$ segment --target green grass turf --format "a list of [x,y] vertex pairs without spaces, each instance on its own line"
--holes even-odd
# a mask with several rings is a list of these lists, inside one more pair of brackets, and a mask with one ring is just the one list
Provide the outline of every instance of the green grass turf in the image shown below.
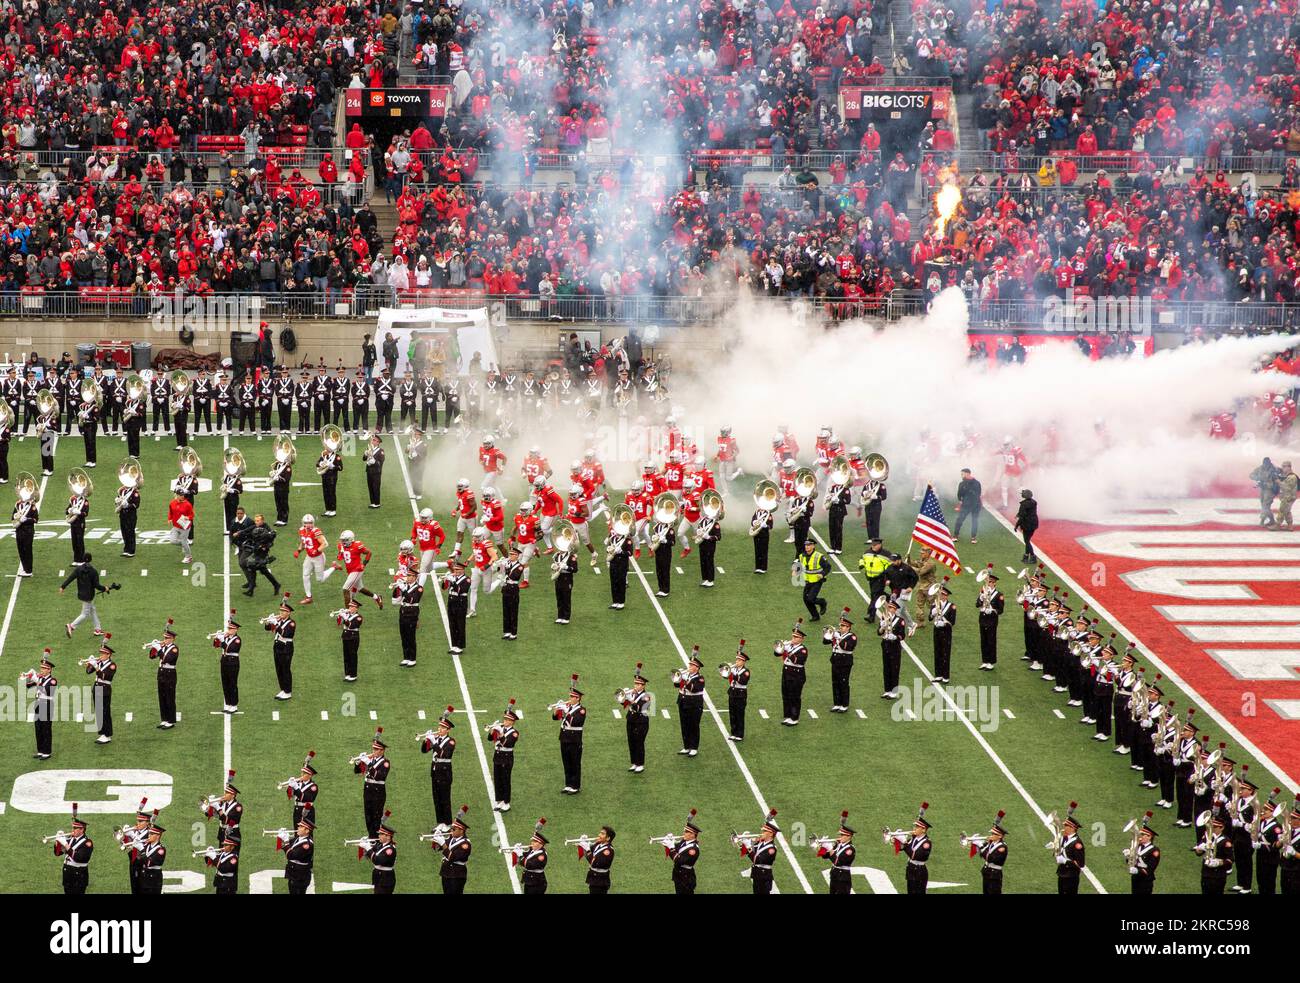
[[[519,642],[500,640],[500,598],[481,597],[458,676],[434,592],[425,592],[418,668],[401,670],[395,612],[365,604],[360,680],[343,683],[338,630],[326,614],[340,604],[339,580],[316,586],[317,604],[299,610],[294,699],[277,704],[269,637],[255,622],[276,605],[268,585],[244,599],[232,557],[231,601],[244,625],[240,714],[228,721],[230,754],[245,805],[241,892],[258,871],[283,871],[283,861],[260,831],[288,824],[291,810],[275,782],[294,775],[308,748],[315,749],[320,785],[316,891],[369,882],[369,870],[341,840],[363,835],[360,782],[347,763],[383,725],[393,763],[388,800],[399,835],[398,891],[438,891],[436,857],[415,836],[433,826],[428,764],[415,739],[448,703],[457,707],[454,805],[469,804],[473,847],[469,891],[511,892],[474,738],[514,697],[522,708],[512,810],[502,818],[510,842],[526,840],[538,816],[546,815],[552,841],[551,890],[582,891],[585,868],[560,841],[609,823],[618,830],[615,891],[669,892],[670,864],[647,837],[677,832],[691,807],[704,830],[698,883],[704,892],[748,891],[744,862],[727,840],[733,830],[757,829],[764,812],[730,746],[706,712],[699,757],[683,759],[669,673],[684,661],[643,582],[632,575],[625,611],[609,612],[608,580],[581,565],[570,626],[557,626],[547,560],[536,561],[522,601]],[[1021,660],[1021,620],[1011,603],[1001,626],[999,669],[980,674],[972,576],[955,578],[954,685],[996,686],[999,712],[985,748],[958,718],[906,720],[881,699],[879,644],[861,618],[866,602],[838,570],[824,592],[831,610],[852,606],[861,638],[853,679],[853,708],[867,714],[830,715],[828,652],[814,632],[801,726],[781,727],[780,669],[770,650],[804,608],[787,575],[778,521],[767,577],[753,576],[752,547],[743,527],[728,527],[718,552],[718,587],[700,589],[697,555],[686,558],[661,609],[684,650],[700,645],[710,692],[725,721],[725,689],[713,670],[746,637],[753,670],[746,741],[736,749],[764,802],[776,808],[791,850],[777,862],[776,883],[784,894],[805,890],[791,858],[814,891],[825,892],[824,866],[805,845],[809,836],[831,834],[842,808],[858,830],[859,865],[881,869],[901,891],[904,862],[880,841],[880,828],[908,826],[923,798],[935,827],[931,879],[959,892],[979,891],[979,865],[956,843],[959,832],[983,832],[1000,808],[1009,832],[1008,892],[1055,891],[1047,830],[990,755],[993,751],[1045,813],[1079,799],[1091,869],[1108,892],[1128,891],[1121,827],[1157,799],[1115,754]],[[227,741],[215,651],[203,636],[220,627],[226,602],[218,497],[199,496],[195,557],[205,574],[185,579],[176,547],[140,543],[135,559],[122,559],[116,542],[90,541],[96,564],[124,587],[99,606],[120,664],[114,693],[115,741],[101,748],[83,724],[58,722],[53,760],[33,762],[31,725],[8,717],[1,775],[0,891],[58,891],[58,863],[38,837],[67,826],[66,816],[25,813],[9,802],[17,775],[61,769],[153,768],[173,776],[172,804],[163,811],[170,870],[203,871],[189,851],[205,846],[212,827],[198,816],[197,801],[221,786]],[[376,552],[368,586],[383,586],[412,518],[406,483],[390,440],[382,510],[368,510],[360,455],[346,460],[337,519],[324,519],[318,487],[293,488],[290,526],[281,530],[275,571],[298,598],[301,566],[291,558],[299,516],[311,510],[333,542],[349,527]],[[69,539],[38,540],[35,577],[21,582],[0,659],[0,676],[12,681],[50,644],[63,686],[85,680],[75,662],[96,648],[88,628],[66,641],[61,626],[78,611],[71,595],[58,596],[56,573],[72,565]],[[571,672],[580,673],[589,709],[582,795],[563,797],[557,729],[544,707],[564,695]],[[662,715],[651,724],[644,774],[628,774],[624,722],[615,718],[613,694],[643,661]],[[181,632],[180,726],[158,732],[154,671],[140,647],[158,634],[169,616]],[[1195,892],[1200,876],[1190,831],[1174,829],[1172,811],[1156,810],[1163,854],[1157,892]],[[170,441],[145,440],[140,530],[163,529],[176,456]],[[109,836],[125,815],[90,815],[98,846],[91,873],[92,892],[125,892],[126,863]],[[111,502],[125,443],[101,437],[90,526],[117,529]],[[977,547],[961,546],[965,563],[1019,566],[1020,544],[989,519]],[[41,515],[46,522],[62,517],[68,468],[82,464],[79,438],[62,439]],[[900,491],[885,509],[886,544],[902,550],[916,512]],[[271,441],[235,437],[255,476],[265,475],[272,458]],[[455,475],[441,470],[425,482],[445,526]],[[39,470],[35,440],[13,443],[10,471]],[[850,514],[843,563],[854,571],[864,531]],[[196,439],[209,478],[219,467],[222,437]],[[295,478],[314,482],[315,437],[306,437]],[[929,631],[922,628],[909,646],[927,668],[932,664]],[[103,798],[102,780],[70,785],[69,798]],[[927,685],[919,666],[904,654],[903,687]],[[248,511],[274,512],[270,492],[243,495]],[[748,482],[732,514],[749,517]],[[502,488],[513,502],[524,489],[514,476]],[[123,809],[133,812],[138,793],[126,790]],[[14,580],[0,585],[0,604],[7,604]],[[1236,758],[1264,771],[1239,748]],[[652,562],[640,562],[653,588]],[[42,525],[66,537],[65,525]]]

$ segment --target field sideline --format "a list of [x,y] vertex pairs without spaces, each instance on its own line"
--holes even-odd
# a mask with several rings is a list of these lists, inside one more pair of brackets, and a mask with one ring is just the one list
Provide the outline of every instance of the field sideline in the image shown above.
[[[648,837],[678,831],[689,808],[699,809],[703,857],[697,869],[702,893],[749,891],[730,832],[756,829],[769,805],[778,809],[787,847],[775,871],[781,893],[825,892],[824,867],[805,842],[831,833],[842,808],[859,831],[857,891],[902,891],[902,861],[880,842],[880,828],[907,826],[924,798],[934,827],[931,891],[979,892],[979,868],[957,841],[959,832],[984,832],[998,809],[1007,810],[1009,892],[1052,892],[1056,882],[1043,816],[1077,798],[1088,835],[1088,891],[1127,892],[1123,826],[1158,798],[1078,718],[1021,660],[1021,620],[1011,601],[1000,628],[998,671],[979,673],[972,576],[955,578],[954,687],[980,686],[968,713],[930,684],[931,649],[927,628],[911,639],[903,667],[904,702],[881,701],[879,647],[865,614],[865,585],[856,567],[864,530],[850,513],[844,553],[825,591],[831,614],[849,605],[860,637],[850,714],[831,714],[827,650],[813,634],[802,724],[780,727],[779,665],[769,652],[804,609],[787,576],[778,520],[769,575],[756,578],[744,525],[751,510],[746,479],[718,552],[718,587],[700,589],[696,555],[679,560],[670,598],[655,598],[646,557],[630,577],[627,609],[610,612],[607,579],[580,563],[572,625],[557,626],[547,561],[535,562],[521,605],[519,642],[501,641],[499,597],[480,597],[464,656],[449,657],[443,598],[425,596],[418,667],[401,670],[395,611],[364,602],[360,679],[342,683],[338,631],[326,613],[339,606],[338,579],[316,586],[317,603],[298,609],[294,699],[278,704],[268,636],[256,622],[277,603],[264,581],[251,601],[238,593],[239,573],[220,538],[220,505],[216,493],[199,494],[194,570],[186,575],[175,547],[142,539],[134,559],[120,558],[112,500],[125,443],[101,436],[89,527],[110,531],[87,540],[97,566],[124,587],[99,605],[120,665],[114,693],[115,740],[103,747],[75,720],[55,724],[55,758],[35,763],[30,723],[4,716],[9,753],[0,765],[1,892],[58,891],[58,862],[38,839],[67,825],[64,808],[32,811],[42,803],[69,801],[119,799],[118,811],[87,815],[98,847],[91,869],[91,892],[125,892],[127,863],[111,841],[110,828],[130,818],[144,784],[160,791],[168,851],[169,890],[210,890],[211,879],[189,853],[209,844],[197,801],[219,789],[229,761],[245,805],[240,891],[283,892],[283,862],[261,830],[287,825],[291,812],[276,783],[295,774],[308,748],[315,750],[321,788],[315,888],[319,893],[369,890],[369,869],[342,840],[363,835],[360,784],[347,763],[383,725],[393,763],[388,800],[399,835],[398,892],[437,891],[437,860],[415,837],[433,825],[427,760],[415,740],[449,703],[457,709],[454,804],[468,803],[473,844],[468,891],[510,893],[518,884],[496,845],[526,839],[537,816],[547,816],[552,838],[551,891],[582,892],[585,867],[561,841],[610,823],[617,831],[614,891],[670,892],[670,866]],[[57,470],[46,486],[40,530],[58,536],[36,542],[36,575],[0,592],[0,679],[7,688],[51,646],[62,690],[86,680],[75,662],[95,651],[88,626],[67,641],[62,627],[78,610],[72,594],[58,596],[59,571],[71,570],[71,548],[62,519],[68,468],[81,464],[81,441],[61,439]],[[292,559],[299,516],[312,511],[332,542],[347,527],[375,551],[367,586],[384,587],[414,507],[402,457],[389,437],[382,510],[367,509],[360,455],[346,459],[337,518],[325,520],[313,465],[319,441],[302,437],[289,526],[280,530],[274,570],[296,601],[303,591],[299,564]],[[556,726],[544,708],[564,695],[572,672],[579,672],[589,711],[581,796],[563,796]],[[612,696],[641,661],[658,697],[645,774],[628,774],[624,728]],[[669,674],[699,644],[712,705],[703,724],[700,757],[683,759]],[[513,696],[524,710],[510,813],[491,814],[490,749],[482,732]],[[140,647],[158,635],[169,616],[180,630],[179,727],[158,732],[153,668]],[[215,651],[205,639],[232,605],[243,625],[240,715],[222,715]],[[171,440],[144,440],[140,530],[162,530],[176,459]],[[1190,831],[1174,829],[1172,811],[1154,810],[1163,853],[1156,892],[1193,892],[1200,882]],[[743,636],[754,670],[745,743],[725,742],[726,698],[714,666],[730,659]],[[978,545],[960,544],[964,563],[1019,567],[1020,545],[1001,525],[987,519]],[[885,507],[885,543],[903,552],[916,509],[901,491]],[[272,441],[234,436],[256,478],[270,469]],[[457,472],[436,472],[425,481],[444,526]],[[14,439],[10,470],[39,472],[36,441]],[[204,436],[193,441],[211,478],[218,469],[225,438]],[[1213,740],[1227,739],[1266,792],[1275,779],[1213,724]],[[249,513],[274,513],[269,488],[242,496]],[[501,488],[513,504],[524,490],[513,466]],[[12,545],[4,545],[5,570],[17,568]],[[1188,698],[1167,686],[1181,713]],[[111,769],[134,770],[135,777],[94,773]],[[465,447],[462,473],[476,476]]]

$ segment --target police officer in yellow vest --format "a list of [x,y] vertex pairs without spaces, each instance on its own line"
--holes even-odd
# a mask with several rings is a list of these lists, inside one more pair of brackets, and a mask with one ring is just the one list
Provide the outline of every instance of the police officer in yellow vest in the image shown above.
[[810,538],[805,541],[803,553],[796,559],[803,576],[803,600],[812,621],[818,621],[827,610],[828,602],[818,596],[829,572],[826,556],[817,549],[815,541]]
[[884,574],[891,562],[890,554],[883,550],[883,543],[880,538],[871,539],[869,550],[864,554],[859,562],[859,567],[865,574],[870,594],[867,618],[869,622],[875,622],[877,615],[877,601],[885,592],[885,583]]

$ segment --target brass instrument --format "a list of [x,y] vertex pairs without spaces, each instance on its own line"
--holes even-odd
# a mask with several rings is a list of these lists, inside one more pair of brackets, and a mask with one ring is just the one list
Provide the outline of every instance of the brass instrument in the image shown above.
[[207,810],[212,809],[216,809],[221,803],[221,796],[217,794],[212,794],[202,797],[198,801],[198,806],[202,815],[207,816]]
[[337,609],[327,613],[327,617],[332,620],[340,618],[343,615],[347,613],[346,609]]
[[444,824],[439,824],[430,832],[419,836],[420,842],[432,842],[435,849],[442,850],[451,834],[451,827]]
[[762,479],[756,485],[753,498],[757,513],[751,523],[749,534],[753,538],[766,527],[766,517],[775,510],[780,501],[780,489],[774,482],[768,479]]
[[560,700],[547,706],[546,710],[552,713],[562,711],[568,708],[567,700]]
[[367,850],[377,841],[368,837],[362,837],[353,839],[345,839],[342,845],[349,846],[357,846]]
[[987,843],[988,839],[987,834],[968,834],[962,833],[959,838],[960,845],[964,848],[973,848],[978,849],[982,847]]
[[1053,811],[1047,816],[1046,823],[1052,830],[1052,838],[1045,846],[1045,848],[1055,854],[1060,852],[1061,846],[1064,840],[1064,825],[1063,821],[1059,819],[1057,811]]
[[[0,401],[0,432],[11,431],[13,427],[15,420],[13,412],[6,402]],[[38,407],[40,404],[40,398],[41,394],[49,395],[48,390],[42,390],[38,395]],[[38,420],[37,429],[38,434],[43,432],[41,424]]]
[[179,412],[184,409],[188,401],[191,383],[188,374],[180,369],[170,373],[169,380],[171,389],[170,406],[173,413]]
[[[294,777],[278,782],[275,788],[280,791],[295,789],[301,779]],[[266,832],[264,831],[264,836]]]
[[[337,425],[329,424],[322,428],[321,438],[324,454],[337,455],[344,439],[341,429]],[[332,469],[328,464],[322,462],[317,464],[317,474],[322,476]]]
[[701,495],[700,502],[701,519],[696,532],[696,543],[702,542],[706,538],[716,523],[722,519],[725,513],[725,504],[723,498],[716,490],[708,489]]
[[1127,833],[1132,832],[1132,836],[1128,847],[1123,849],[1122,853],[1128,865],[1133,867],[1139,848],[1139,842],[1143,820],[1138,818],[1133,818],[1124,825],[1122,832]]
[[210,633],[206,636],[206,640],[213,640],[226,637],[227,632],[226,628],[218,631]]
[[20,472],[15,479],[15,490],[17,498],[17,508],[12,521],[14,528],[18,528],[26,518],[32,509],[39,508],[40,500],[40,487],[33,475],[28,472]]
[[616,689],[614,695],[615,699],[620,705],[633,699],[635,695],[635,689],[631,687]]
[[40,842],[44,845],[57,840],[67,840],[71,835],[61,830],[54,834],[42,837]]
[[500,847],[499,852],[504,855],[517,855],[522,856],[528,853],[531,848],[529,844],[518,843]]
[[888,845],[896,841],[902,844],[907,844],[912,839],[912,834],[910,830],[882,828],[882,837],[884,844]]
[[785,519],[786,523],[791,526],[808,512],[810,503],[806,501],[802,504],[796,504],[801,499],[808,499],[816,493],[817,479],[811,468],[801,467],[795,472],[794,485],[794,496],[787,501]]
[[179,451],[178,468],[181,474],[197,478],[202,472],[202,461],[197,452],[191,446],[186,446]]
[[269,476],[273,481],[279,479],[287,468],[291,468],[296,460],[297,452],[293,439],[287,434],[281,433],[274,438],[274,463],[270,471]]
[[663,492],[655,499],[653,512],[653,516],[656,522],[666,527],[665,533],[652,533],[651,542],[652,549],[663,545],[666,540],[666,531],[672,529],[676,522],[679,514],[679,505],[677,499],[669,492]]
[[[93,492],[93,481],[83,468],[73,468],[69,473],[67,480],[69,490],[74,498],[86,498]],[[75,516],[74,509],[70,506],[67,512],[67,521],[71,521]]]
[[560,558],[571,552],[574,545],[578,539],[578,533],[570,521],[561,519],[555,523],[552,539],[557,555],[551,566],[551,581],[556,580],[564,572],[565,564]]
[[854,475],[853,469],[847,458],[842,455],[838,455],[831,460],[828,470],[828,488],[823,500],[823,506],[828,508],[835,497],[847,486],[853,481]]
[[[50,427],[46,421],[52,419],[58,412],[58,401],[48,388],[43,388],[37,392],[36,403],[38,418],[35,431],[39,434],[43,433]],[[4,429],[12,426],[12,414],[6,405],[4,411],[0,413],[0,429]],[[8,411],[10,419],[6,423],[4,419],[4,413]]]
[[221,487],[220,498],[224,500],[229,495],[233,493],[234,482],[246,473],[246,462],[242,453],[236,448],[230,447],[225,450],[223,456],[223,470],[224,474]]
[[662,836],[649,838],[649,844],[660,844],[670,848],[676,845],[678,838],[677,834],[670,833]]
[[[610,514],[610,537],[619,536],[625,538],[632,534],[635,527],[635,514],[631,508],[625,504],[621,503],[615,505]],[[610,542],[606,547],[607,562],[612,560],[621,550],[621,545]]]
[[285,828],[279,829],[265,829],[261,832],[263,836],[275,836],[282,839],[288,838],[294,836],[296,831]]
[[889,465],[885,457],[878,453],[874,452],[867,455],[864,462],[866,466],[866,473],[869,481],[882,482],[887,480],[890,472]]
[[139,461],[133,457],[128,457],[119,465],[118,472],[120,487],[114,498],[115,510],[119,514],[129,501],[131,491],[143,485],[143,474]]
[[82,405],[78,411],[78,418],[80,422],[88,422],[90,415],[89,407],[93,406],[97,413],[102,406],[103,400],[103,391],[98,381],[93,378],[86,378],[81,383],[79,393]]
[[138,374],[132,374],[125,379],[124,390],[128,402],[123,411],[123,420],[128,421],[133,419],[137,416],[143,417],[146,413],[142,405],[131,405],[141,403],[145,397],[147,387],[145,382]]
[[838,843],[838,838],[834,837],[813,837],[808,844],[809,848],[816,852],[825,849],[829,851]]

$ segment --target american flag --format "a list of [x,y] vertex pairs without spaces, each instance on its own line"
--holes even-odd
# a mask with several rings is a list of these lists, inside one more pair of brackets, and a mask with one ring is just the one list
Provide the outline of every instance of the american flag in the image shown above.
[[912,540],[933,551],[937,560],[952,570],[956,574],[960,574],[962,569],[953,537],[949,530],[939,502],[932,487],[927,487],[912,533]]

